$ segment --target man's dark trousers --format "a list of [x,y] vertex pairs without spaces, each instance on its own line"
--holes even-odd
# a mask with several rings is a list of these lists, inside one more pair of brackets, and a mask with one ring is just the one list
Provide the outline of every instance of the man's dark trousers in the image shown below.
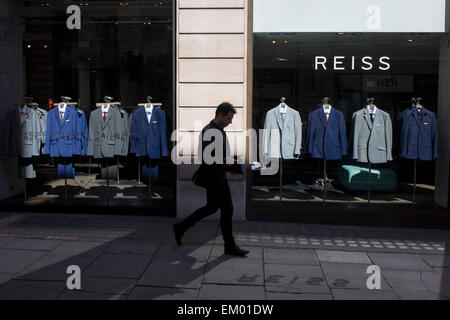
[[235,243],[232,230],[232,225],[233,207],[229,184],[224,173],[216,182],[208,185],[207,190],[207,205],[197,210],[179,224],[183,233],[188,229],[207,216],[213,215],[219,209],[221,210],[220,223],[225,247],[234,247]]

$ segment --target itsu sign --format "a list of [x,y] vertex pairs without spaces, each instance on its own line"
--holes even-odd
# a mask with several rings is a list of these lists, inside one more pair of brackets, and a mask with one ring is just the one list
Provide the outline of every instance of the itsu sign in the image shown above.
[[353,56],[349,57],[343,56],[336,56],[332,57],[322,56],[315,56],[314,67],[316,71],[327,71],[331,70],[336,71],[353,71],[357,70],[364,71],[369,71],[373,70],[386,71],[390,70],[391,66],[390,62],[391,58],[387,56],[377,57],[368,56],[362,57],[357,57]]

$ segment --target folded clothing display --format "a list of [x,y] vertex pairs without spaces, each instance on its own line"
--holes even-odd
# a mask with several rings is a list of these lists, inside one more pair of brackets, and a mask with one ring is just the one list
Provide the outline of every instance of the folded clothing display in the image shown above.
[[[338,179],[340,184],[350,191],[368,191],[369,183],[369,168],[351,165],[343,165],[339,168]],[[386,168],[377,169],[371,169],[371,191],[390,192],[395,192],[397,189],[397,175],[394,170]]]

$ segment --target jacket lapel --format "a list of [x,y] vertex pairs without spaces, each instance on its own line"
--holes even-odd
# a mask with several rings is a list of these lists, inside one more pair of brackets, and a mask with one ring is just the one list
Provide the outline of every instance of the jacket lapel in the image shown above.
[[59,124],[60,128],[62,127],[62,122],[60,118],[59,110],[58,106],[57,108],[53,109],[54,111],[55,109],[54,116],[55,117],[58,124]]
[[108,110],[107,115],[106,121],[103,120],[103,116],[101,117],[102,121],[102,123],[103,127],[101,128],[105,129],[106,126],[110,120],[112,116],[111,113],[112,115],[112,107],[110,106]]
[[70,107],[68,106],[66,106],[66,111],[65,109],[64,117],[61,124],[61,128],[63,128],[64,127],[66,123],[68,118],[69,118],[69,114],[71,111]]
[[[324,111],[322,106],[318,111],[319,111],[319,116],[321,120],[324,127],[325,129],[327,126],[327,124],[325,112]],[[331,118],[331,113],[330,116]]]
[[[30,115],[27,105],[26,107],[26,104],[23,110],[24,114],[25,113],[23,117],[23,120],[21,119],[19,111],[18,114],[18,118],[19,116],[18,120],[20,127],[23,128],[25,124],[26,123],[28,118]],[[28,112],[28,117],[27,115]]]
[[278,125],[280,129],[283,129],[283,125],[281,119],[281,114],[280,109],[282,108],[278,107],[275,111],[275,115]]
[[[413,106],[412,112],[413,116],[416,121],[418,126],[421,127],[421,123],[417,109],[414,107]],[[423,110],[422,111],[423,113]]]
[[[370,115],[367,109],[365,109],[364,112],[364,116],[368,125],[371,130],[373,129],[373,124],[370,118]],[[375,124],[376,116],[376,115],[378,112],[375,115],[374,122]]]

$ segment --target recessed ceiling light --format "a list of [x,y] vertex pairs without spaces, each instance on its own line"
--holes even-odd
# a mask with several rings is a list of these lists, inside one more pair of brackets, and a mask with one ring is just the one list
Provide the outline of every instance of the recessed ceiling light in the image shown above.
[[345,35],[345,33],[343,32],[339,32],[338,35]]
[[286,40],[283,42],[286,44],[289,42]]
[[276,44],[276,40],[273,40],[272,43],[275,44]]
[[415,40],[409,39],[408,38],[408,42],[413,42]]

